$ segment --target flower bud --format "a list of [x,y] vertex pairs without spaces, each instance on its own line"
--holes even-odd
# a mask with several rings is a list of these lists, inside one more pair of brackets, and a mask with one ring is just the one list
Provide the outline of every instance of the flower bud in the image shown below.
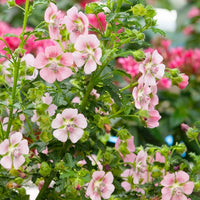
[[51,171],[51,169],[47,162],[42,162],[40,166],[40,168],[39,172],[41,175],[45,177],[50,175]]
[[187,130],[186,134],[189,139],[193,140],[197,138],[199,134],[198,130],[194,128],[191,128],[191,127]]

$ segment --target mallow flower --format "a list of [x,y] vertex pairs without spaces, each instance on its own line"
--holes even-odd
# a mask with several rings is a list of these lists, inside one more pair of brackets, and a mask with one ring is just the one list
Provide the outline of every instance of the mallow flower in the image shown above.
[[104,171],[95,171],[92,176],[92,180],[90,182],[87,189],[86,194],[88,196],[93,200],[101,200],[101,197],[103,197],[103,199],[109,199],[115,188],[113,184],[112,185],[113,180],[113,176],[111,172],[108,172],[106,175]]
[[56,118],[53,120],[51,125],[53,129],[57,129],[53,132],[54,137],[58,139],[58,140],[62,142],[66,142],[68,138],[68,136],[72,143],[76,143],[82,136],[84,132],[83,129],[87,127],[87,123],[86,119],[83,114],[78,114],[78,110],[76,109],[69,108],[64,110],[63,110],[62,114],[57,114]]
[[187,195],[190,195],[192,192],[194,187],[194,183],[191,181],[189,181],[189,176],[186,172],[182,171],[179,171],[174,174],[169,173],[165,176],[161,182],[161,185],[164,186],[161,191],[162,193],[162,200],[185,200],[189,199],[185,196]]
[[49,46],[45,48],[45,52],[40,52],[36,57],[35,62],[35,66],[37,69],[41,69],[40,71],[40,75],[43,79],[49,83],[54,83],[56,80],[61,81],[71,76],[73,73],[70,67],[71,66],[73,65],[73,58],[72,54],[68,52],[64,53],[61,48],[57,45],[55,46]]
[[76,51],[74,52],[73,53],[74,60],[77,67],[82,67],[84,64],[84,71],[86,74],[90,74],[94,71],[95,71],[97,67],[97,63],[99,65],[101,65],[100,59],[102,55],[102,51],[100,47],[99,48],[100,42],[96,36],[97,35],[91,34],[87,35],[80,35],[77,39],[74,46]]
[[5,139],[4,141],[0,143],[0,155],[4,155],[3,156],[0,161],[0,164],[5,168],[9,170],[13,167],[16,169],[18,169],[25,161],[25,159],[23,155],[25,155],[29,153],[28,141],[25,138],[24,140],[21,132],[16,132],[10,136],[9,139]]

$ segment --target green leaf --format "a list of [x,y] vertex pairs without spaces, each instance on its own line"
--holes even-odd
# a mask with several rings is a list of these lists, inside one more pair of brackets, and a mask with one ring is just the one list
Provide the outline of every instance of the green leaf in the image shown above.
[[158,28],[153,27],[151,28],[154,33],[158,33],[165,37],[166,35],[166,33],[162,30]]

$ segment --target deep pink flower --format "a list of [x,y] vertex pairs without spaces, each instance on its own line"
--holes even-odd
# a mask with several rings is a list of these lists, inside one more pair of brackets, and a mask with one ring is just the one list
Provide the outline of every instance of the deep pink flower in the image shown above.
[[102,55],[102,51],[100,47],[99,49],[100,42],[96,36],[97,35],[91,34],[89,35],[80,35],[77,39],[74,46],[76,50],[73,54],[75,63],[77,66],[78,67],[82,67],[84,64],[84,72],[87,74],[89,74],[96,70],[97,66],[98,65],[96,64],[101,65],[100,59]]
[[100,0],[82,0],[80,1],[80,5],[84,10],[86,5],[87,4],[88,4],[92,2],[96,2]]
[[[89,22],[90,25],[93,25],[89,27],[92,28],[93,28],[93,27],[100,30],[101,32],[104,31],[105,31],[107,23],[106,22],[106,15],[102,12],[100,13],[98,13],[96,18],[96,16],[95,14],[89,14],[87,15]],[[99,19],[99,21],[97,20]],[[100,23],[98,22],[100,21]],[[99,24],[101,23],[101,25]],[[103,31],[102,29],[103,27]],[[97,18],[98,17],[98,19]]]
[[53,120],[51,126],[55,129],[53,133],[54,137],[56,137],[59,141],[64,142],[66,142],[68,138],[73,142],[71,143],[76,143],[82,136],[84,132],[83,129],[87,127],[87,123],[86,119],[83,114],[78,114],[78,110],[69,108],[70,109],[67,109],[63,110],[62,114],[57,114],[56,118]]
[[13,166],[16,170],[17,169],[25,162],[24,154],[28,154],[29,152],[28,141],[24,139],[21,138],[23,138],[22,133],[18,132],[12,134],[9,139],[5,139],[0,145],[0,155],[3,155],[3,157],[0,161],[0,163],[3,167],[7,169],[11,169]]
[[200,10],[196,7],[194,7],[190,9],[187,15],[189,17],[187,18],[192,18],[200,15]]
[[181,74],[181,76],[183,80],[183,81],[178,84],[178,85],[180,89],[184,89],[188,84],[189,77],[185,74]]
[[165,89],[169,89],[171,87],[172,83],[170,79],[166,77],[161,78],[158,82],[158,86],[157,84],[158,88],[158,89],[165,90]]
[[93,200],[101,200],[101,196],[104,199],[109,199],[115,188],[113,184],[112,185],[113,180],[113,176],[111,172],[108,172],[106,175],[104,171],[97,171],[93,173],[92,178],[92,179],[89,184],[87,189],[86,194],[88,196]]
[[192,193],[194,187],[194,183],[191,181],[189,181],[189,176],[186,172],[182,171],[178,171],[180,172],[175,172],[175,174],[172,174],[168,173],[161,182],[161,185],[164,186],[161,191],[162,193],[162,200],[187,200],[187,198],[184,194],[189,195]]
[[128,73],[133,77],[135,77],[139,72],[139,63],[137,62],[136,61],[132,56],[128,56],[127,58],[120,58],[118,59],[118,63],[120,63],[127,73]]
[[87,17],[82,11],[78,12],[78,10],[74,5],[72,8],[67,11],[67,15],[64,18],[64,22],[66,26],[67,30],[70,34],[70,41],[74,43],[79,36],[81,35],[88,34],[88,28],[89,22]]
[[37,56],[35,60],[35,67],[42,70],[40,70],[40,75],[43,79],[49,83],[52,83],[56,81],[56,80],[61,81],[69,77],[73,74],[71,68],[68,67],[73,65],[73,58],[72,54],[68,52],[64,53],[60,47],[58,46],[48,46],[50,47],[46,47],[45,52],[40,52]]

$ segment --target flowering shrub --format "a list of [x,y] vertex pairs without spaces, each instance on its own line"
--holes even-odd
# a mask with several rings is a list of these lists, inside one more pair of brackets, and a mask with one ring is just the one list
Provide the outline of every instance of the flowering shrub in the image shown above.
[[[25,189],[28,181],[39,187],[36,199],[90,199],[94,200],[107,199],[181,199],[187,199],[198,196],[193,192],[199,192],[199,176],[195,175],[200,162],[197,155],[191,153],[191,157],[196,165],[192,166],[180,156],[187,150],[182,142],[169,147],[165,145],[160,146],[148,145],[136,147],[134,143],[135,137],[130,134],[123,123],[117,124],[118,119],[128,119],[138,124],[143,123],[144,127],[153,128],[159,126],[160,115],[156,107],[159,103],[157,92],[158,82],[165,76],[172,80],[172,84],[177,85],[183,89],[187,84],[187,76],[183,73],[175,72],[166,68],[161,54],[156,49],[143,53],[146,43],[144,31],[149,30],[162,33],[162,31],[155,28],[156,22],[153,18],[156,13],[151,6],[140,4],[134,4],[128,1],[109,1],[102,3],[92,3],[85,6],[85,11],[79,11],[75,5],[66,11],[60,11],[55,3],[49,2],[44,14],[44,21],[34,28],[26,28],[29,15],[37,7],[38,1],[33,1],[26,0],[24,7],[24,19],[23,26],[17,34],[12,34],[7,30],[8,26],[2,22],[5,27],[0,36],[1,46],[1,79],[0,110],[1,114],[0,123],[0,189],[2,198],[17,199],[30,198]],[[137,73],[131,75],[115,67],[116,60],[121,57],[121,64],[127,63],[122,58],[129,59],[131,55],[135,57],[134,65],[138,65]],[[197,141],[198,123],[195,128],[188,128],[187,132],[190,139]],[[124,86],[115,84],[116,76],[125,77],[131,80]],[[114,135],[115,145],[111,144]],[[179,160],[178,165],[174,160]],[[131,43],[134,47],[130,48]]]

